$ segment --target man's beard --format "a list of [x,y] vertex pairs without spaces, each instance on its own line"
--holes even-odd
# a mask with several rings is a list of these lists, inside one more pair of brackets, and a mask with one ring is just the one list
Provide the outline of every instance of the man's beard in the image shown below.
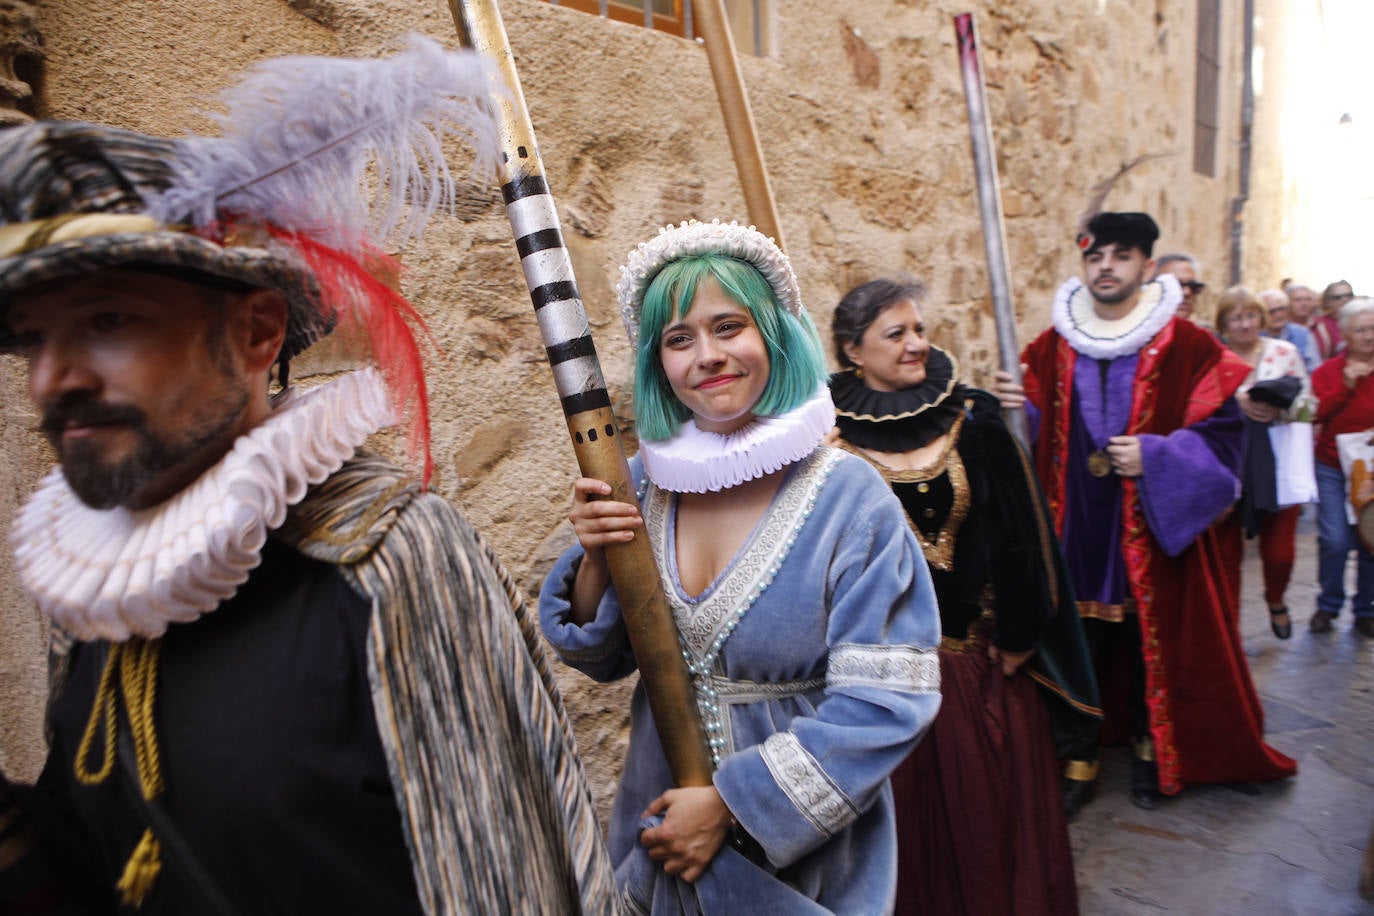
[[[249,391],[245,386],[236,391],[229,391],[208,406],[213,415],[172,439],[160,436],[150,428],[146,412],[131,405],[111,405],[86,392],[69,392],[44,412],[41,427],[59,457],[65,480],[82,502],[94,509],[108,509],[119,505],[130,509],[135,498],[160,477],[182,465],[208,444],[224,436],[240,418],[249,401]],[[65,444],[61,432],[69,425],[96,425],[121,424],[137,437],[137,444],[131,453],[116,461],[103,461],[100,445],[84,438]]]
[[1105,305],[1115,305],[1127,300],[1139,290],[1139,282],[1127,282],[1114,277],[1119,283],[1114,291],[1101,292],[1097,289],[1095,283],[1091,288],[1091,293],[1094,299]]

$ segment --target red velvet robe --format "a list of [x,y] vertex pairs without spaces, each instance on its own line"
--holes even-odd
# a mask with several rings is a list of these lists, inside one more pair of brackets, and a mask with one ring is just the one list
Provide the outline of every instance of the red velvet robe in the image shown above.
[[[1296,764],[1263,741],[1263,711],[1250,676],[1238,629],[1238,596],[1224,568],[1239,559],[1224,547],[1229,519],[1212,526],[1178,557],[1168,557],[1149,530],[1135,480],[1123,480],[1123,513],[1120,537],[1131,593],[1137,607],[1146,671],[1146,698],[1162,793],[1175,794],[1187,783],[1278,780],[1296,773]],[[1210,417],[1230,398],[1249,372],[1249,366],[1192,323],[1175,318],[1140,351],[1126,435],[1167,434]],[[1027,363],[1026,394],[1042,415],[1036,449],[1036,467],[1058,531],[1062,534],[1076,351],[1052,328],[1028,345],[1022,360]]]

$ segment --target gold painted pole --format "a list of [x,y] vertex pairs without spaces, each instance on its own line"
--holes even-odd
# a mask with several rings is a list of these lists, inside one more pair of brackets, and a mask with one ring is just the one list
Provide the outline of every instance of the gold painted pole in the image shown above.
[[[638,501],[571,264],[541,160],[510,47],[496,0],[449,0],[462,43],[496,60],[506,92],[497,94],[503,155],[502,192],[532,301],[582,475],[607,482],[614,489],[610,499],[632,503]],[[658,734],[675,783],[679,786],[710,786],[713,766],[692,683],[647,537],[642,534],[629,543],[606,547],[607,561]]]
[[758,139],[751,108],[744,85],[722,0],[693,0],[692,7],[699,33],[703,38],[751,223],[763,234],[772,238],[780,249],[786,250],[769,178]]

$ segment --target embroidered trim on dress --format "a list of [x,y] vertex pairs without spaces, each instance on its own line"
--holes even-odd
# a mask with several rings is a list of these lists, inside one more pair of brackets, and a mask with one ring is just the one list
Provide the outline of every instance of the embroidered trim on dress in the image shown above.
[[382,375],[370,367],[306,391],[291,390],[269,418],[236,440],[229,452],[186,489],[152,509],[134,512],[122,508],[95,510],[82,503],[64,480],[60,467],[48,474],[18,516],[11,536],[20,581],[59,628],[81,641],[160,637],[171,623],[193,621],[233,596],[258,563],[269,532],[282,525],[288,508],[303,499],[309,487],[333,474],[373,432],[395,421]]
[[988,606],[991,590],[990,586],[985,586],[983,598],[984,608],[979,616],[966,627],[966,635],[962,638],[942,635],[939,650],[955,654],[984,653],[991,640],[994,623],[994,615]]
[[735,680],[720,676],[712,676],[710,683],[722,701],[732,703],[746,703],[777,700],[806,694],[826,686],[826,679],[818,678],[780,682],[757,682],[746,680]]
[[1076,602],[1080,617],[1096,619],[1117,623],[1123,622],[1128,613],[1135,614],[1134,600],[1129,598],[1121,603],[1110,604],[1094,600],[1081,600]]
[[[802,697],[826,687],[825,678],[815,678],[793,681],[763,683],[744,680],[733,680],[716,674],[710,677],[703,692],[707,694],[706,699],[715,709],[711,720],[719,724],[718,735],[720,739],[719,749],[732,754],[735,748],[732,718],[728,707],[761,702],[774,702],[793,697]],[[719,766],[720,758],[716,747],[712,747],[714,763]]]
[[917,694],[939,693],[940,688],[940,668],[936,649],[910,646],[896,646],[869,644],[840,644],[830,649],[826,681],[829,688],[873,687],[879,689]]
[[807,402],[779,416],[762,416],[732,434],[724,435],[699,429],[691,419],[687,420],[671,438],[655,442],[642,440],[640,452],[645,472],[657,487],[675,492],[703,493],[720,491],[769,474],[810,454],[835,425],[835,413],[828,386],[822,385]]
[[960,414],[947,433],[948,438],[938,457],[922,468],[906,470],[888,467],[865,450],[841,439],[841,447],[863,458],[878,470],[889,483],[918,483],[935,479],[948,472],[953,495],[951,509],[934,542],[930,541],[911,516],[907,514],[907,521],[917,540],[929,565],[944,572],[952,571],[958,533],[967,517],[971,504],[971,494],[966,471],[956,447],[963,423],[972,404],[969,400],[965,405],[966,411]]
[[677,564],[668,556],[670,511],[674,502],[671,493],[655,486],[650,494],[645,517],[666,592],[683,644],[697,660],[715,655],[741,617],[765,591],[784,562],[831,471],[844,455],[836,449],[815,449],[784,482],[754,532],[718,580],[700,600],[683,597],[679,584],[670,577]]
[[644,514],[646,526],[694,686],[715,763],[735,749],[711,679],[716,673],[718,655],[732,631],[770,584],[784,562],[832,470],[846,456],[838,449],[818,448],[800,462],[780,488],[758,526],[725,571],[699,600],[685,598],[672,572],[677,565],[668,554],[673,495],[655,485],[651,488]]
[[1052,310],[1054,328],[1075,351],[1095,359],[1114,359],[1136,353],[1160,332],[1174,316],[1182,297],[1180,285],[1172,275],[1165,274],[1141,286],[1139,299],[1134,309],[1120,319],[1104,320],[1096,315],[1090,290],[1077,278],[1068,279],[1057,291]]
[[791,732],[775,732],[764,741],[760,749],[761,756],[775,781],[796,808],[819,830],[829,838],[850,824],[858,812],[854,805],[833,783],[815,759]]

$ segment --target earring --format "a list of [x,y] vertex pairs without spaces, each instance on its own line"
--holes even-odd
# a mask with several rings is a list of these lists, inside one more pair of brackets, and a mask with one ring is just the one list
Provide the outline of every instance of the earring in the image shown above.
[[854,369],[854,374],[856,378],[861,379],[864,377],[864,372],[862,366],[856,366]]

